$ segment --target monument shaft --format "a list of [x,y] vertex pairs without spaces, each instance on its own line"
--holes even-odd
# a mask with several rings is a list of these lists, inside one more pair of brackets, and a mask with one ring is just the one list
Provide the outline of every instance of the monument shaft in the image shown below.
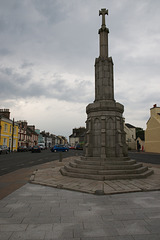
[[116,102],[114,99],[114,87],[113,64],[112,57],[108,57],[108,36],[109,30],[105,24],[105,14],[109,14],[106,9],[102,9],[99,13],[99,15],[102,15],[102,24],[99,30],[99,37],[100,53],[99,58],[96,58],[95,63],[95,99],[94,103],[88,105],[86,109],[87,115],[88,115],[86,123],[87,132],[86,137],[86,157],[96,157],[104,159],[108,158],[117,157],[122,157],[126,155],[126,149],[125,138],[123,114],[124,108],[121,104]]

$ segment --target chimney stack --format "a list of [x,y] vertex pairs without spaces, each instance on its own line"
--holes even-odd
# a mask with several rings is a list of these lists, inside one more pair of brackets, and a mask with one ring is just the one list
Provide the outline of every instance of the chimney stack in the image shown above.
[[8,119],[10,119],[10,113],[9,109],[0,109],[0,116],[2,116]]

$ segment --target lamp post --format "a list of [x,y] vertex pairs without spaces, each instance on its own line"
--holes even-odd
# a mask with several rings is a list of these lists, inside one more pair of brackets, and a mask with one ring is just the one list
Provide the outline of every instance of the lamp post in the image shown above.
[[1,143],[1,130],[2,126],[0,124],[0,145]]
[[11,150],[13,153],[13,146],[14,134],[14,118],[13,118],[12,131],[12,141]]

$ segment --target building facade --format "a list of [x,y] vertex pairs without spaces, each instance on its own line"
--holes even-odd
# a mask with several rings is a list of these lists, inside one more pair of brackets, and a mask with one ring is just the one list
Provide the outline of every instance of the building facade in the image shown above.
[[40,129],[35,129],[35,131],[38,135],[38,143],[40,143],[44,144],[45,147],[45,139],[41,133],[40,134]]
[[148,152],[160,153],[160,107],[157,107],[156,103],[150,110],[150,117],[147,123],[147,127],[145,133],[145,151]]
[[26,147],[32,147],[38,144],[38,135],[35,130],[35,126],[33,125],[28,125],[27,128],[28,142],[28,146]]
[[11,151],[17,151],[18,143],[18,125],[15,121],[10,119],[10,113],[9,109],[0,109],[0,145],[4,145],[8,147],[10,150]]
[[128,147],[128,150],[135,150],[136,148],[136,127],[135,127],[132,125],[128,123],[127,122],[124,126],[124,130],[126,134],[126,143]]
[[72,131],[72,133],[69,137],[69,144],[74,147],[75,146],[77,145],[75,144],[80,144],[84,145],[85,141],[86,128],[85,127],[81,127],[79,128],[74,128]]
[[27,121],[23,120],[25,121],[18,120],[20,121],[17,121],[18,125],[18,146],[24,146],[28,147],[28,143],[27,128]]

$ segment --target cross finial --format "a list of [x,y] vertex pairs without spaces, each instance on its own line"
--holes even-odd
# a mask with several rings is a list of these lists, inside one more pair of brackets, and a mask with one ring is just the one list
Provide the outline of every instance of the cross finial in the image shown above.
[[104,9],[99,10],[99,16],[102,15],[102,27],[103,27],[107,26],[105,24],[105,15],[107,14],[108,16],[108,8],[107,11],[104,7]]

